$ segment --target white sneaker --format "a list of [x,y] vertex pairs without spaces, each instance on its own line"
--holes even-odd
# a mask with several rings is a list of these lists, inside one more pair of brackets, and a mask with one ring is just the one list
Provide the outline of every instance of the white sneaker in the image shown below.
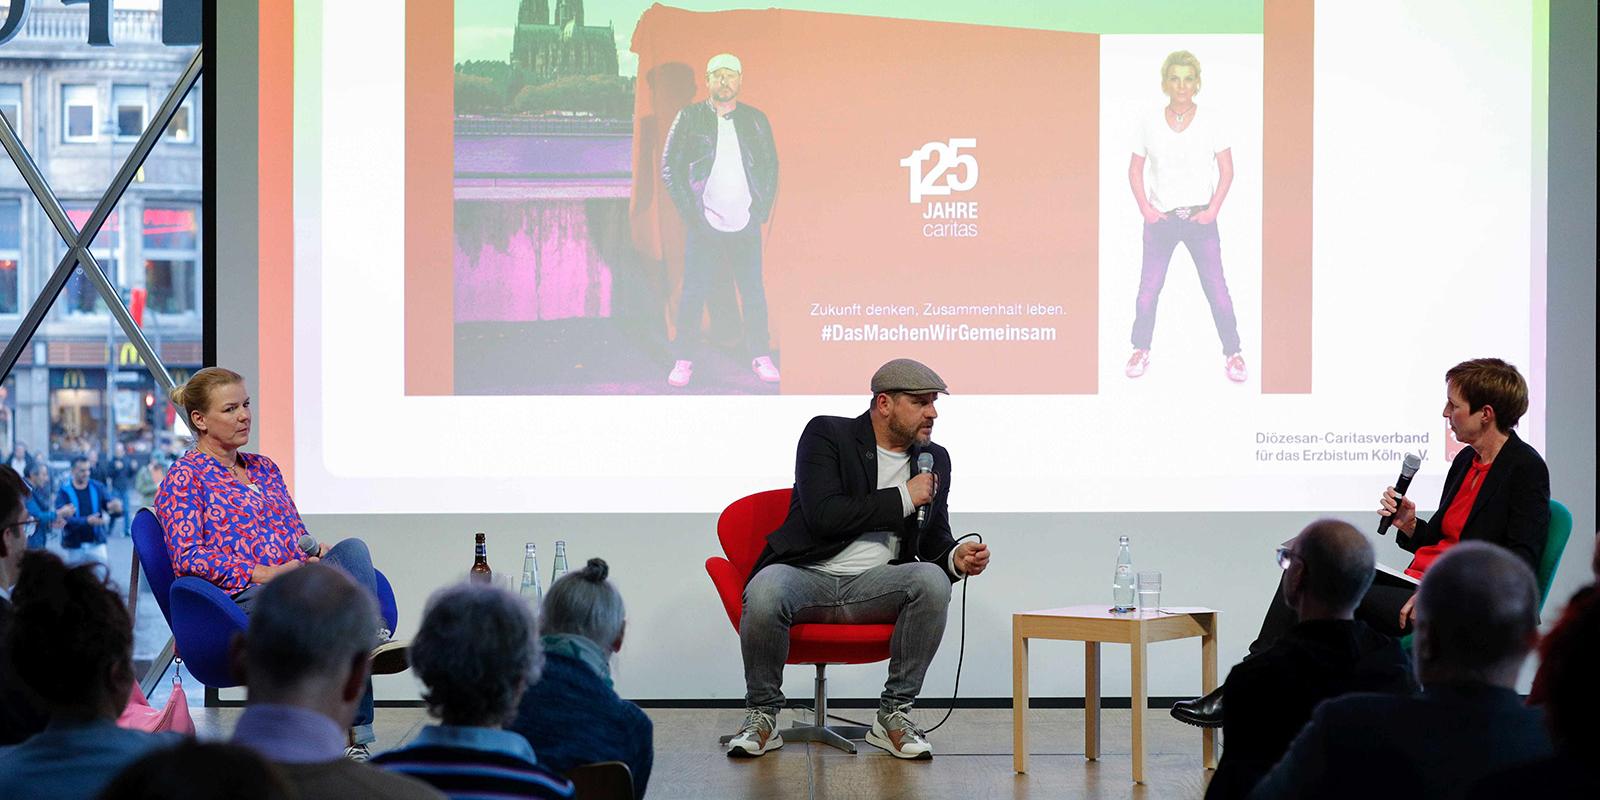
[[927,740],[926,735],[909,716],[910,704],[904,704],[887,713],[880,709],[866,737],[867,742],[887,751],[898,758],[916,760],[929,760],[933,757],[932,746]]
[[772,362],[770,356],[762,356],[752,360],[752,369],[761,381],[768,383],[777,383],[780,379],[780,375],[778,370]]
[[1134,349],[1125,366],[1125,375],[1129,378],[1137,378],[1142,376],[1146,372],[1149,361],[1149,351],[1144,349]]
[[688,360],[680,360],[676,361],[674,367],[670,372],[667,380],[670,385],[676,387],[683,387],[688,385],[692,376],[693,362]]
[[727,755],[731,757],[757,757],[765,753],[783,747],[783,739],[775,731],[776,716],[758,708],[748,708],[739,730],[727,744]]

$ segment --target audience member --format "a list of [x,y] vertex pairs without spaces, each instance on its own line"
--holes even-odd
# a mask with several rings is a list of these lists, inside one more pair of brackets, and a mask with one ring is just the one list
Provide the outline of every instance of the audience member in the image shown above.
[[12,452],[5,462],[5,466],[9,466],[19,475],[26,475],[30,473],[35,462],[34,458],[29,454],[25,442],[16,441]]
[[93,563],[69,568],[54,554],[36,550],[25,553],[20,578],[13,593],[14,608],[6,648],[18,679],[49,711],[47,728],[0,756],[0,796],[9,800],[93,797],[121,768],[157,748],[178,743],[177,734],[154,734],[117,727],[115,721],[129,697],[133,680],[131,619],[116,589],[104,578],[104,567]]
[[250,749],[230,744],[196,742],[188,740],[176,747],[159,750],[136,761],[117,775],[99,796],[99,800],[212,800],[217,797],[232,800],[290,800],[297,797],[279,770]]
[[71,461],[71,479],[58,490],[55,504],[58,510],[69,508],[73,509],[63,529],[62,544],[69,563],[106,562],[108,558],[105,543],[112,514],[121,512],[121,504],[105,484],[91,477],[90,459],[79,455]]
[[411,667],[425,688],[423,697],[430,714],[443,723],[424,727],[408,747],[381,754],[372,760],[375,765],[428,782],[451,798],[569,798],[575,793],[570,782],[542,766],[525,738],[504,728],[528,684],[538,680],[543,660],[534,613],[525,601],[510,592],[488,586],[466,583],[439,590],[430,599],[410,650]]
[[59,532],[64,528],[66,521],[75,511],[71,506],[56,509],[55,492],[48,464],[41,461],[35,463],[26,475],[28,486],[26,502],[29,515],[39,523],[28,539],[28,549],[43,549],[49,544],[49,534]]
[[113,446],[112,455],[106,467],[107,482],[118,502],[118,511],[114,513],[112,523],[114,528],[119,519],[122,523],[122,531],[124,535],[129,534],[130,516],[124,512],[129,505],[135,478],[141,469],[138,460],[129,454],[127,446],[122,441],[116,441]]
[[1340,798],[1425,800],[1462,797],[1471,785],[1489,774],[1551,755],[1552,749],[1539,712],[1522,704],[1513,686],[1537,635],[1538,590],[1532,570],[1517,556],[1497,545],[1468,541],[1452,547],[1424,574],[1415,605],[1414,661],[1424,692],[1415,697],[1359,693],[1323,702],[1282,759],[1255,787],[1250,798]]
[[[1594,675],[1600,674],[1600,594],[1593,583],[1580,589],[1569,602],[1561,618],[1540,645],[1540,664],[1528,702],[1544,705],[1547,726],[1556,749],[1556,755],[1504,771],[1480,783],[1473,795],[1474,800],[1493,800],[1515,796],[1535,786],[1549,797],[1600,797],[1600,767],[1594,760],[1594,754],[1600,751],[1600,730],[1594,723],[1600,716],[1600,693],[1593,688]],[[1600,547],[1596,549],[1592,569],[1600,580]]]
[[631,771],[635,796],[643,798],[653,763],[653,730],[651,721],[636,705],[619,697],[612,687],[609,658],[622,646],[626,615],[620,592],[607,580],[608,566],[604,560],[591,558],[585,567],[556,581],[543,599],[541,624],[546,663],[541,677],[525,693],[511,728],[526,737],[547,767],[564,773],[582,764],[614,760],[626,763]]
[[22,498],[25,488],[24,483],[9,466],[0,465],[0,524],[5,525],[0,530],[0,747],[21,742],[44,728],[47,717],[22,688],[10,666],[6,639],[12,613],[11,594],[18,580],[26,542],[30,541],[29,531],[33,524]]
[[1286,601],[1295,610],[1298,622],[1268,649],[1234,667],[1227,679],[1223,726],[1226,749],[1206,792],[1206,800],[1245,797],[1257,781],[1279,760],[1322,700],[1357,691],[1411,694],[1416,688],[1407,658],[1398,642],[1353,617],[1373,578],[1375,558],[1371,544],[1353,525],[1329,518],[1312,523],[1279,552]]
[[302,800],[355,797],[436,798],[441,796],[425,784],[344,758],[348,730],[364,694],[369,674],[369,653],[377,638],[372,622],[377,612],[372,596],[341,570],[318,562],[292,570],[265,584],[253,608],[246,634],[235,641],[235,663],[247,686],[247,705],[236,726],[233,742],[248,747],[279,767]]

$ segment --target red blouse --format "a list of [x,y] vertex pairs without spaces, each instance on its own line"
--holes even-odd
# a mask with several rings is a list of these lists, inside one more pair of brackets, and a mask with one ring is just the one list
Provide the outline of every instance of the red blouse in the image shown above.
[[1439,527],[1441,537],[1439,541],[1417,550],[1411,563],[1404,572],[1419,579],[1429,566],[1451,547],[1459,542],[1461,533],[1469,516],[1485,477],[1492,464],[1486,464],[1474,458],[1453,500],[1442,516]]

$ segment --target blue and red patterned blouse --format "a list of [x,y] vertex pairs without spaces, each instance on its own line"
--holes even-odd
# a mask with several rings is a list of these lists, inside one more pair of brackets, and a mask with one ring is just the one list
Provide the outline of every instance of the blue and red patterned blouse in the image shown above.
[[308,558],[298,547],[299,537],[307,532],[278,467],[266,456],[241,452],[237,456],[255,485],[254,490],[235,479],[227,468],[210,456],[192,449],[171,465],[154,498],[154,511],[164,530],[175,576],[193,575],[213,583],[231,596],[247,588],[255,565],[277,565]]

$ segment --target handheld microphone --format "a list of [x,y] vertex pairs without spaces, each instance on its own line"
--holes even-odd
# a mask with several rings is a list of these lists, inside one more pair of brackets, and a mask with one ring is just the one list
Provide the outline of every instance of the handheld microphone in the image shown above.
[[[917,462],[918,475],[932,470],[934,465],[934,458],[931,453],[925,451],[919,454]],[[932,503],[917,506],[917,523],[919,528],[924,528],[926,524],[928,506]]]
[[317,556],[320,548],[316,539],[308,533],[302,535],[297,542],[299,547],[307,556]]
[[[1420,457],[1415,454],[1406,453],[1398,478],[1395,484],[1396,502],[1396,513],[1398,513],[1400,501],[1404,496],[1413,478],[1420,467]],[[1390,527],[1394,515],[1389,515],[1381,518],[1377,531],[1378,535],[1385,535]]]

